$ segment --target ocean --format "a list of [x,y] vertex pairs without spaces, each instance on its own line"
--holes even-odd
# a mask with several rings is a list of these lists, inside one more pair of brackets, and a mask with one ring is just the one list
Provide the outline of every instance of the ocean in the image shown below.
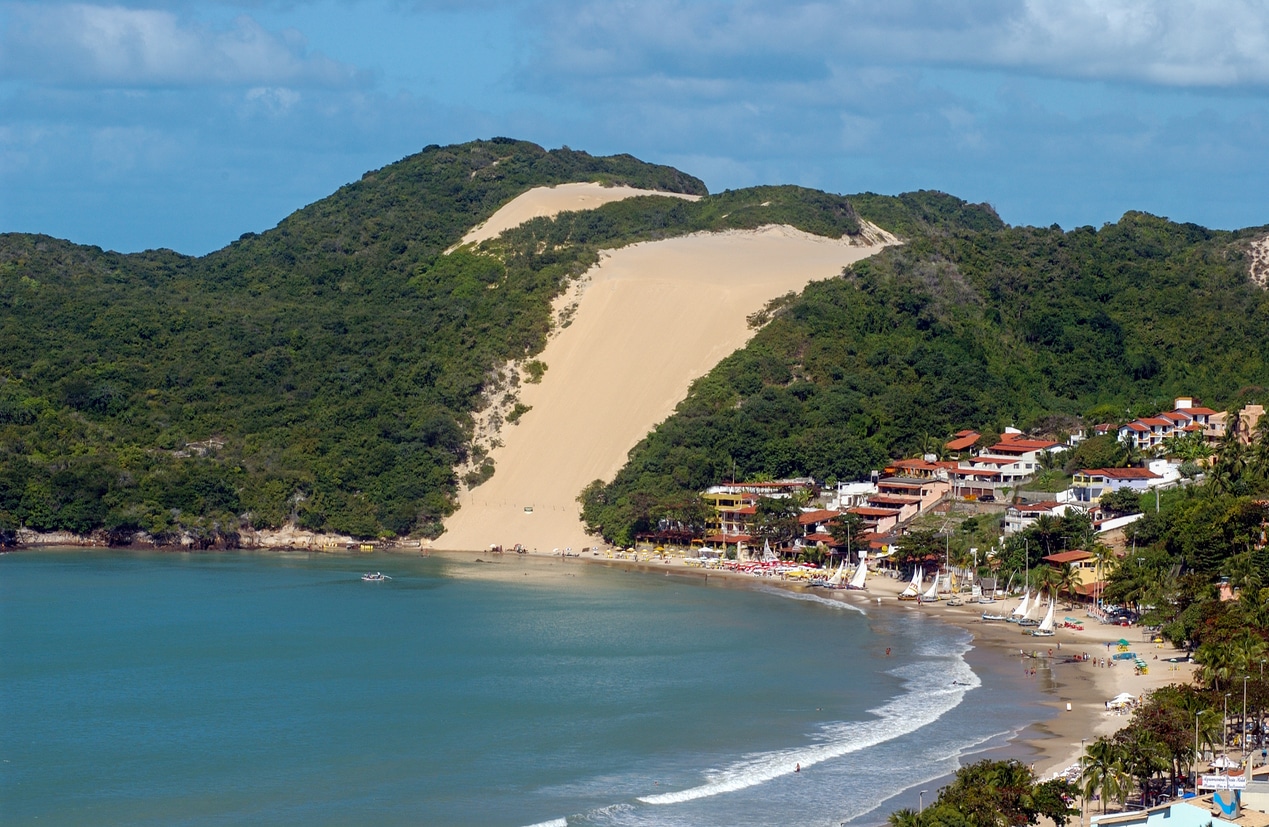
[[[314,554],[269,552],[167,553],[66,550],[0,555],[0,823],[8,825],[736,825],[868,825],[882,823],[891,810],[932,800],[936,781],[985,751],[996,750],[1039,717],[1034,690],[1018,671],[971,651],[968,634],[926,616],[853,595],[843,600],[588,564],[578,561]],[[392,577],[381,584],[360,581],[368,568]]]

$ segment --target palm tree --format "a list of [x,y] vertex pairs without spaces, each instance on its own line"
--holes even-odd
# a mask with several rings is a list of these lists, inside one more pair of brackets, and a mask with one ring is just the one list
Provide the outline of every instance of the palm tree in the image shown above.
[[1063,575],[1062,570],[1058,566],[1048,565],[1041,570],[1039,580],[1039,587],[1041,592],[1047,594],[1051,601],[1056,601],[1058,593],[1061,589],[1063,580]]
[[[1111,547],[1100,541],[1095,541],[1090,549],[1095,563],[1094,579],[1098,584],[1105,581],[1113,564],[1117,561],[1117,556]],[[1100,599],[1100,589],[1097,597]]]
[[1249,467],[1252,473],[1258,480],[1263,481],[1269,480],[1269,415],[1261,415],[1252,433],[1252,443],[1247,453]]
[[1167,746],[1148,730],[1128,727],[1117,732],[1115,737],[1119,750],[1120,762],[1124,770],[1136,780],[1143,791],[1147,788],[1149,781],[1157,775],[1168,771],[1172,766],[1171,754]]
[[904,808],[891,813],[888,818],[888,824],[892,827],[919,827],[920,823],[920,814],[909,808]]
[[1194,654],[1194,659],[1200,666],[1200,677],[1216,691],[1220,692],[1227,681],[1231,681],[1237,670],[1237,657],[1234,647],[1229,642],[1207,641],[1200,645]]
[[1123,800],[1128,779],[1123,769],[1117,744],[1104,736],[1099,738],[1086,748],[1085,753],[1080,759],[1081,775],[1081,793],[1086,801],[1099,793],[1102,801],[1102,813],[1106,813],[1106,803],[1108,799]]

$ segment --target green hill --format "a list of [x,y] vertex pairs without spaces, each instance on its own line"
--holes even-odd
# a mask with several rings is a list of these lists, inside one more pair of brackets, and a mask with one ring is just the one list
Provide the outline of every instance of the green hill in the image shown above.
[[595,261],[599,248],[696,231],[784,222],[836,237],[859,228],[853,210],[843,198],[793,187],[759,188],[690,201],[661,197],[637,198],[595,210],[533,221],[476,252],[442,253],[500,206],[531,187],[581,180],[704,195],[705,186],[690,175],[625,156],[602,158],[503,139],[447,147],[434,147],[375,172],[286,218],[275,228],[197,260],[164,250],[124,256],[41,236],[0,235],[0,529],[106,531],[121,539],[140,529],[160,538],[187,531],[205,543],[232,542],[240,526],[273,527],[293,519],[304,527],[363,536],[435,534],[454,505],[455,467],[468,457],[471,419],[498,367],[540,351],[550,327],[549,300]]
[[[616,480],[587,488],[585,517],[610,537],[626,538],[685,502],[683,495],[736,473],[850,478],[965,427],[1028,426],[1056,413],[1111,419],[1155,410],[1180,393],[1217,405],[1254,395],[1269,383],[1264,353],[1269,331],[1265,292],[1247,282],[1245,248],[1253,231],[1215,232],[1134,212],[1101,230],[1009,227],[990,209],[935,192],[841,197],[795,187],[764,187],[707,195],[701,181],[668,167],[496,139],[426,150],[375,172],[288,217],[275,228],[198,259],[160,250],[125,256],[42,236],[0,234],[0,529],[103,531],[122,540],[140,529],[163,540],[187,532],[203,543],[232,543],[241,527],[285,524],[361,536],[435,535],[454,506],[455,469],[472,457],[472,415],[499,382],[499,367],[537,354],[551,329],[550,300],[606,248],[692,232],[788,223],[827,237],[859,232],[859,215],[903,236],[907,242],[768,308],[769,322],[752,343],[698,382],[676,413],[638,446]],[[594,180],[704,196],[696,202],[653,195],[529,222],[475,249],[442,254],[504,203],[534,186]]]

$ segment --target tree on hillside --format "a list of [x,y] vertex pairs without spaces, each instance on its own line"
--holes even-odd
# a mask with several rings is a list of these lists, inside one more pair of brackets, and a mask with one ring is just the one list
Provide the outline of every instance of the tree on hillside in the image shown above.
[[1141,513],[1141,494],[1132,488],[1122,488],[1117,490],[1103,494],[1099,501],[1102,509],[1126,516],[1133,514]]
[[750,534],[758,541],[768,542],[773,546],[786,545],[799,535],[798,510],[792,500],[781,498],[759,497],[756,506],[756,510],[750,521]]
[[1118,467],[1125,464],[1127,454],[1125,445],[1119,441],[1116,434],[1107,434],[1084,440],[1073,450],[1068,453],[1063,469],[1068,474],[1073,474],[1083,469]]
[[836,543],[846,546],[851,553],[858,554],[866,550],[866,539],[867,532],[863,518],[857,514],[846,512],[832,519],[829,524],[829,530]]
[[941,560],[945,550],[945,538],[932,530],[921,529],[910,531],[901,537],[893,559],[902,566],[915,565],[923,565],[927,559],[932,557],[937,560]]

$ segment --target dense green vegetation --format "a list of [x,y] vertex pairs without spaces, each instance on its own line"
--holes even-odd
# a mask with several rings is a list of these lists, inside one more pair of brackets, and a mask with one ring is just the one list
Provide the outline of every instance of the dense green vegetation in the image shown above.
[[697,382],[675,413],[632,451],[629,463],[611,483],[590,485],[582,497],[585,519],[606,536],[622,542],[665,521],[687,522],[677,511],[683,495],[731,477],[810,475],[820,480],[859,478],[894,457],[934,449],[961,427],[996,432],[1009,425],[1027,428],[1061,415],[1113,422],[1167,408],[1176,394],[1226,401],[1244,398],[1249,388],[1269,386],[1265,347],[1269,340],[1269,295],[1248,281],[1243,251],[1252,232],[1215,232],[1135,212],[1102,229],[1007,227],[989,210],[934,192],[897,197],[853,196],[861,217],[904,231],[908,243],[852,266],[841,278],[810,285],[800,296],[775,308],[770,322],[751,343]]
[[1062,827],[1074,816],[1080,816],[1080,811],[1071,807],[1067,802],[1077,790],[1065,780],[1038,781],[1030,770],[1019,761],[983,760],[958,769],[952,781],[938,792],[937,796],[929,805],[918,811],[903,809],[890,814],[887,822],[894,827],[1020,827],[1039,824],[1043,820]]
[[528,358],[540,350],[550,327],[549,301],[596,260],[599,248],[700,230],[751,227],[774,221],[836,236],[858,230],[856,215],[845,199],[794,187],[764,187],[690,201],[649,196],[533,222],[478,249],[443,253],[509,199],[534,186],[593,180],[704,196],[702,182],[667,167],[497,139],[425,151],[367,175],[260,235],[251,234],[199,260],[162,250],[126,256],[32,235],[0,235],[0,529],[105,531],[122,540],[140,529],[161,540],[185,531],[205,543],[232,542],[240,526],[273,527],[292,520],[303,527],[362,536],[434,534],[453,507],[454,469],[469,453],[471,419],[502,364]]

